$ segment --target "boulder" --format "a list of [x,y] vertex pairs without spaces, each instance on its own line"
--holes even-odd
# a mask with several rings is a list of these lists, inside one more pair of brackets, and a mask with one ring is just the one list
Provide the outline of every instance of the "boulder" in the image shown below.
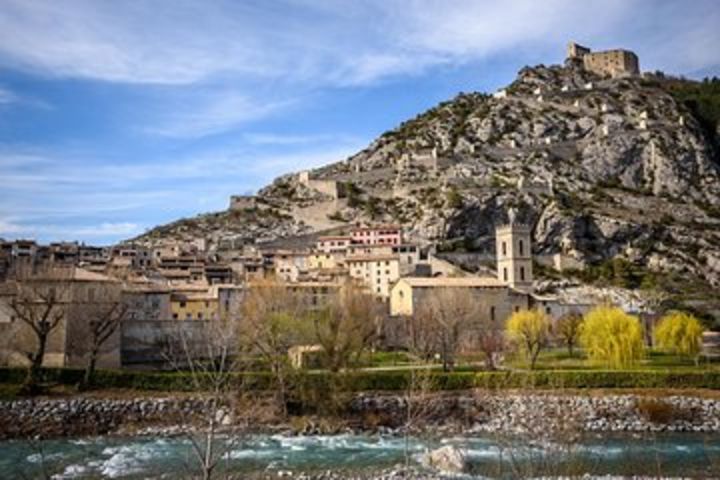
[[432,468],[443,472],[452,473],[465,473],[469,470],[469,465],[467,457],[463,450],[454,446],[447,445],[429,452],[424,456],[423,463]]

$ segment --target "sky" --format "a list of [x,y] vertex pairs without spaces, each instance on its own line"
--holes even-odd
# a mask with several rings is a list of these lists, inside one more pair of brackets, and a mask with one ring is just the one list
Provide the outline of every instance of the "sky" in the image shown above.
[[491,92],[512,81],[519,69],[526,65],[562,63],[569,39],[599,50],[622,47],[638,53],[642,70],[657,70],[698,78],[720,74],[720,2],[716,0],[542,0],[119,0],[1,0],[0,5],[0,239],[33,238],[43,243],[71,239],[102,246],[135,236],[159,224],[227,207],[229,195],[253,193],[279,175],[344,159],[368,145],[376,136],[461,91]]

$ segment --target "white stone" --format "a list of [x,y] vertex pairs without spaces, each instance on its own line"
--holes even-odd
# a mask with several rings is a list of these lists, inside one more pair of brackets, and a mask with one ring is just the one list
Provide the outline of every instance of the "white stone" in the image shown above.
[[425,455],[424,461],[428,466],[443,472],[452,473],[465,473],[468,468],[468,462],[465,454],[460,448],[448,445],[432,451]]

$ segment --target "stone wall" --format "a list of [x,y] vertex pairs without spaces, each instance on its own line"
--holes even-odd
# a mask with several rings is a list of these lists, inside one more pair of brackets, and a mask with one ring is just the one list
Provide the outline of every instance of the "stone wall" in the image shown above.
[[146,369],[151,368],[171,368],[169,356],[182,351],[182,335],[191,347],[202,340],[210,322],[195,320],[131,320],[123,322],[121,334],[121,348],[120,355],[122,366],[128,368]]
[[312,179],[309,171],[304,171],[299,173],[297,178],[299,183],[300,183],[311,189],[315,190],[334,199],[345,198],[345,192],[341,185],[336,180],[324,180]]
[[230,197],[230,202],[229,209],[232,211],[240,211],[244,210],[253,209],[257,207],[257,201],[255,196],[245,195],[234,195]]
[[583,56],[583,65],[586,70],[602,75],[609,75],[613,77],[628,75],[640,75],[638,58],[633,52],[618,49],[609,51],[589,53]]

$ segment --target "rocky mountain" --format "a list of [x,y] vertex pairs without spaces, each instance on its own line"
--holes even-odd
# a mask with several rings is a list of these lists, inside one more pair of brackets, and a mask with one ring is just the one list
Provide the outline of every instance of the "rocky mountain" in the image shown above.
[[[399,222],[407,228],[412,239],[443,251],[493,252],[495,224],[507,222],[508,211],[517,212],[517,220],[533,225],[534,247],[538,254],[560,253],[588,267],[575,278],[633,286],[657,286],[684,291],[691,302],[695,291],[705,299],[716,294],[720,279],[720,133],[717,122],[684,95],[695,83],[670,80],[658,75],[607,79],[571,65],[525,67],[510,86],[492,95],[465,92],[390,130],[352,157],[303,174],[285,174],[260,191],[248,207],[196,217],[157,228],[135,240],[151,244],[165,238],[208,237],[217,245],[230,238],[259,243],[343,226],[355,222]],[[559,278],[554,271],[542,270],[550,278]]]

